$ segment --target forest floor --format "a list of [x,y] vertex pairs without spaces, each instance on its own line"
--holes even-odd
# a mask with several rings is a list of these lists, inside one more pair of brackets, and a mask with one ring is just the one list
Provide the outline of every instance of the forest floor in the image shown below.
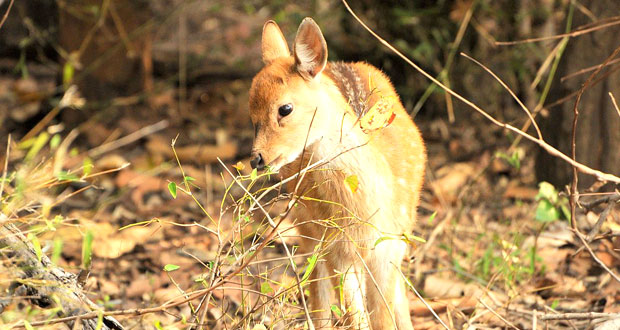
[[[276,179],[254,178],[248,160],[253,134],[247,111],[248,80],[217,81],[203,86],[192,86],[188,103],[179,107],[174,89],[163,90],[149,100],[149,105],[131,104],[113,106],[77,126],[77,139],[57,124],[45,127],[32,137],[59,135],[63,142],[49,142],[33,153],[33,143],[23,139],[26,130],[13,130],[9,154],[8,182],[4,188],[4,211],[24,232],[36,234],[44,252],[65,269],[76,274],[81,268],[85,233],[92,233],[92,267],[84,288],[92,299],[108,310],[153,307],[208,285],[215,259],[220,261],[218,271],[225,273],[249,256],[246,250],[267,232],[265,220],[257,211],[252,218],[242,215],[244,193],[226,170],[240,174],[245,183],[265,187],[277,183]],[[439,119],[428,122],[417,120],[428,147],[429,161],[415,235],[427,241],[415,243],[403,265],[403,272],[450,329],[533,329],[589,329],[607,319],[603,314],[570,314],[575,313],[619,313],[619,283],[600,266],[576,239],[566,218],[568,207],[566,194],[534,179],[532,146],[522,142],[511,146],[513,139],[499,128],[471,119],[452,124]],[[263,248],[241,274],[214,292],[206,318],[209,329],[260,329],[259,323],[274,329],[301,329],[305,326],[295,279],[283,243],[294,252],[302,240],[284,224],[281,231],[286,235]],[[185,329],[198,300],[158,313],[117,317],[128,329],[157,327]],[[589,244],[600,261],[614,270],[620,263],[616,233],[620,214],[616,206]],[[26,298],[15,297],[5,307],[0,318],[3,327],[25,318],[31,322],[52,317],[53,311],[33,307]],[[441,329],[441,325],[412,290],[408,292],[415,329]],[[594,226],[603,210],[602,205],[578,213],[578,229],[587,234]],[[0,283],[3,295],[7,295],[13,268],[5,257]],[[293,256],[300,277],[308,263],[308,255]],[[274,217],[285,207],[286,201],[271,203],[269,211]],[[193,195],[183,192],[185,176]],[[172,196],[170,182],[176,182],[176,198]],[[170,144],[174,139],[178,163]],[[65,325],[49,325],[44,328],[61,328]],[[334,317],[342,312],[335,306]]]

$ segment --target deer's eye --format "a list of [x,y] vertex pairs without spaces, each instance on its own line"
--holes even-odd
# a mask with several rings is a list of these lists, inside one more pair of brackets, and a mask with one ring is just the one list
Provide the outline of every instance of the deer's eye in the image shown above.
[[290,104],[286,104],[279,107],[278,112],[279,116],[284,117],[288,115],[293,111],[293,107],[292,104],[288,103]]

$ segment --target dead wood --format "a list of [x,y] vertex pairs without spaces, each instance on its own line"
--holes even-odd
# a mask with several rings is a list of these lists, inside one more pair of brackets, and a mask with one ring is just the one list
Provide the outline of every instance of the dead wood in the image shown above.
[[[62,309],[61,316],[68,316],[81,315],[96,310],[101,309],[85,295],[77,281],[77,276],[53,264],[47,256],[43,253],[38,257],[34,247],[30,242],[14,224],[10,223],[7,217],[0,213],[0,253],[8,256],[15,260],[14,265],[18,269],[15,274],[15,282],[12,286],[12,293],[26,292],[32,303],[44,308],[59,304]],[[103,329],[123,329],[122,325],[112,317],[106,316],[103,320]],[[93,319],[82,319],[81,324],[84,330],[97,329],[97,318]],[[67,321],[68,326],[73,329],[74,321]]]

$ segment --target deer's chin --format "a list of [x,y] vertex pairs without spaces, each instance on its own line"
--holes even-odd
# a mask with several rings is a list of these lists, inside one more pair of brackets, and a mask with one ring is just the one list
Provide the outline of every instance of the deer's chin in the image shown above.
[[268,164],[270,171],[275,172],[279,172],[280,169],[284,166],[288,164],[289,163],[285,161],[287,160],[281,154],[278,156],[272,161]]
[[292,163],[299,157],[301,153],[297,154],[291,154],[287,155],[281,154],[277,157],[271,162],[268,165],[273,172],[279,172],[282,168],[283,167]]

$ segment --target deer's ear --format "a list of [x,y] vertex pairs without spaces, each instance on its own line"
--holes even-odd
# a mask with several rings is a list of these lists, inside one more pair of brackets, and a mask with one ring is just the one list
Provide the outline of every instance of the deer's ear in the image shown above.
[[278,26],[274,21],[270,20],[271,21],[266,22],[263,28],[262,39],[262,59],[265,64],[269,64],[278,58],[290,56],[290,52],[286,41],[283,34]]
[[327,51],[327,46],[325,40],[319,27],[312,18],[305,18],[300,25],[294,43],[294,55],[298,72],[306,79],[310,80],[314,78],[322,72],[326,65],[328,56]]

